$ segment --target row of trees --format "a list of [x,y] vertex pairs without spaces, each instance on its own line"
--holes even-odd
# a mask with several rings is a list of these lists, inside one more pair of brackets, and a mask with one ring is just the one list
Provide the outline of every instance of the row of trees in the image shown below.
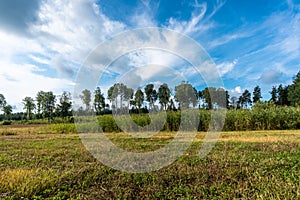
[[[253,93],[246,89],[238,98],[234,96],[230,97],[227,91],[222,88],[209,87],[198,91],[190,84],[186,82],[182,82],[181,84],[175,87],[175,93],[172,94],[171,90],[166,83],[162,84],[156,92],[153,84],[146,85],[144,89],[138,88],[135,93],[134,90],[121,83],[117,83],[110,87],[108,91],[108,99],[112,104],[113,108],[121,109],[130,107],[139,111],[144,107],[147,110],[157,109],[157,100],[160,105],[160,109],[168,110],[183,109],[190,107],[196,107],[208,109],[220,108],[237,109],[243,108],[246,109],[261,101],[261,88],[258,86],[254,87]],[[270,92],[271,96],[271,100],[275,105],[286,106],[300,106],[300,72],[298,72],[292,84],[287,86],[279,85],[278,87],[274,86]],[[98,107],[97,112],[98,114],[105,106],[105,100],[103,94],[97,93],[102,101],[101,103],[102,107]],[[86,108],[90,108],[89,102],[85,102]],[[144,106],[147,100],[149,107]],[[90,94],[85,91],[82,95]],[[84,99],[92,99],[90,97]],[[175,106],[175,102],[177,103],[177,107]]]
[[[175,88],[174,93],[165,82],[156,91],[154,84],[148,84],[143,89],[139,88],[135,91],[122,83],[117,83],[110,87],[107,92],[107,99],[110,103],[107,102],[99,86],[92,92],[86,89],[82,91],[80,97],[85,108],[80,107],[76,112],[94,112],[98,115],[108,112],[111,108],[119,110],[131,109],[132,112],[147,112],[150,110],[170,110],[185,109],[191,107],[196,107],[206,109],[226,108],[231,109],[238,109],[243,108],[247,109],[261,100],[261,90],[259,86],[255,87],[252,93],[246,89],[240,97],[230,97],[227,90],[220,88],[209,87],[199,91],[189,83],[184,81]],[[65,91],[59,96],[54,95],[51,91],[47,92],[39,91],[35,98],[29,97],[25,97],[22,101],[27,119],[32,119],[35,112],[35,118],[44,118],[51,120],[55,116],[59,116],[64,118],[72,115],[72,98],[70,93]],[[271,96],[270,101],[277,105],[296,106],[300,106],[300,72],[298,72],[291,85],[285,86],[280,85],[277,87],[274,86],[270,92]],[[12,106],[7,103],[4,96],[0,93],[0,108],[8,119],[12,111]],[[147,101],[147,107],[145,103]]]
[[[64,118],[72,115],[72,108],[71,95],[70,93],[65,91],[60,95],[58,97],[59,102],[57,103],[56,95],[52,94],[54,93],[50,91],[49,92],[39,91],[37,94],[35,99],[31,97],[26,97],[22,100],[23,106],[24,104],[23,110],[24,108],[26,118],[29,119],[33,119],[33,116],[38,119],[42,119],[40,118],[51,120],[56,116],[59,116]],[[0,106],[6,118],[9,119],[11,114],[12,114],[12,106],[8,105],[3,95],[1,93],[0,95]],[[36,110],[35,115],[34,114],[34,110],[35,112]]]

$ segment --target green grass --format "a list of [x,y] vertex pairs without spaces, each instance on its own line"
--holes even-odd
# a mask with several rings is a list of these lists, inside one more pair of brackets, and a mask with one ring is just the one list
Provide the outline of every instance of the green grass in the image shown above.
[[[130,199],[134,198],[145,199],[300,199],[300,130],[286,131],[263,131],[229,132],[222,133],[220,140],[212,151],[207,157],[200,159],[197,154],[205,133],[199,132],[193,144],[185,155],[169,166],[154,172],[148,173],[134,174],[118,171],[105,166],[92,157],[82,144],[72,125],[54,125],[18,126],[0,127],[0,133],[10,132],[15,134],[0,134],[0,199]],[[106,134],[117,146],[136,152],[150,151],[163,146],[173,138],[174,132],[163,132],[149,139],[137,139],[120,132]]]

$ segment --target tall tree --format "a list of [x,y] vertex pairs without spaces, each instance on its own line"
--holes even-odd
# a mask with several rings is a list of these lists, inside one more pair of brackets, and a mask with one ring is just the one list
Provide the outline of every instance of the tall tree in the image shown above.
[[283,105],[289,106],[290,104],[289,100],[288,99],[288,91],[290,86],[282,86],[282,85],[281,83],[278,87],[278,98],[277,105],[285,106]]
[[237,103],[237,109],[244,108],[245,103],[244,98],[242,95],[238,98]]
[[113,103],[113,107],[115,108],[119,108],[122,110],[123,107],[129,107],[130,103],[130,101],[133,97],[133,94],[134,92],[132,88],[128,88],[127,86],[122,83],[117,83],[115,84],[109,88],[108,93],[108,99]]
[[293,82],[288,89],[288,99],[291,103],[291,105],[295,106],[299,106],[300,104],[300,71],[299,71],[293,81]]
[[202,94],[203,92],[203,97],[207,106],[208,109],[212,109],[213,107],[213,103],[211,97],[211,93],[217,89],[212,87],[207,88],[207,87],[203,90]]
[[209,109],[213,109],[213,105],[214,106],[221,108],[226,108],[228,103],[229,103],[229,95],[223,88],[207,87],[203,91],[203,97],[207,105],[208,110]]
[[251,93],[246,89],[240,97],[238,102],[240,103],[241,107],[247,108],[249,106],[247,105],[251,105],[252,101],[251,100]]
[[118,95],[119,91],[118,93],[118,88],[116,84],[115,84],[109,88],[107,92],[108,94],[108,100],[112,103],[113,103],[112,107],[115,108],[117,108],[118,107],[117,100]]
[[282,106],[286,105],[289,106],[290,104],[289,100],[288,99],[288,90],[289,86],[285,86],[284,88],[281,83],[278,87],[277,92],[277,96],[278,98],[276,104]]
[[54,92],[50,91],[48,92],[44,92],[42,104],[43,111],[42,115],[43,113],[43,118],[48,118],[48,121],[51,121],[53,119],[53,115],[55,108],[56,96],[52,93]]
[[71,94],[68,92],[64,91],[60,97],[59,98],[59,103],[57,107],[57,112],[58,110],[59,116],[60,116],[64,118],[68,116],[71,116],[72,114],[71,107],[72,109],[72,103],[71,99],[72,101]]
[[105,100],[104,96],[101,92],[100,86],[99,88],[98,86],[94,92],[94,107],[97,115],[99,115],[104,108],[105,110]]
[[158,97],[156,90],[154,89],[154,85],[152,84],[148,84],[144,89],[146,95],[146,99],[149,103],[149,108],[152,109],[154,108],[154,104]]
[[12,106],[10,105],[6,105],[2,107],[2,110],[4,114],[6,119],[10,119],[10,116],[12,112]]
[[158,92],[159,103],[161,104],[161,108],[165,110],[167,109],[167,105],[169,104],[171,95],[171,92],[167,84],[165,83],[163,84],[159,87]]
[[253,95],[253,103],[255,103],[259,101],[260,101],[261,97],[262,98],[261,94],[261,90],[259,86],[257,86],[254,88]]
[[197,92],[192,86],[192,85],[186,82],[182,82],[181,84],[175,87],[175,95],[174,97],[176,101],[180,104],[180,108],[183,109],[187,109],[191,104],[194,108],[197,104]]
[[34,99],[31,97],[26,97],[22,100],[23,102],[24,108],[22,109],[26,110],[26,116],[28,120],[32,119],[32,112],[35,108],[35,106]]
[[133,98],[134,91],[133,89],[126,86],[124,89],[125,90],[124,93],[124,98],[126,102],[126,107],[129,107],[130,103],[130,102]]
[[278,98],[277,93],[277,87],[275,86],[273,86],[271,92],[270,91],[271,97],[270,101],[274,101],[272,102],[276,103]]
[[90,111],[91,107],[90,105],[91,101],[91,94],[90,90],[86,89],[85,88],[82,92],[82,96],[81,94],[80,97],[82,101],[85,106],[86,110],[85,108],[86,111]]
[[134,100],[136,105],[137,105],[139,111],[139,113],[142,105],[143,105],[144,99],[144,94],[140,88],[136,91],[136,92],[134,96]]
[[226,89],[225,93],[226,101],[226,108],[229,109],[230,109],[230,96],[228,91]]
[[45,93],[44,91],[39,91],[37,94],[36,99],[37,105],[36,103],[37,109],[37,118],[41,118],[42,117],[42,113],[43,107],[42,109],[43,101],[43,100]]
[[6,105],[6,101],[4,95],[2,94],[0,94],[0,109],[4,107]]

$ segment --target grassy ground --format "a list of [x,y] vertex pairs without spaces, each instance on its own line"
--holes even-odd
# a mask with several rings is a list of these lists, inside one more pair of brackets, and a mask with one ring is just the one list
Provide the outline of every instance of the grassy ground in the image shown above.
[[[124,199],[136,198],[141,199],[236,199],[300,199],[300,131],[276,131],[224,132],[212,152],[206,157],[202,159],[197,157],[197,153],[200,148],[202,139],[206,133],[198,133],[193,144],[185,155],[169,166],[155,172],[140,174],[135,174],[120,172],[105,166],[95,160],[82,144],[78,136],[74,131],[74,127],[70,125],[16,125],[0,127],[0,199],[18,199],[22,197],[30,199]],[[152,150],[164,145],[173,137],[174,133],[163,132],[150,140],[133,138],[123,133],[112,133],[106,134],[114,143],[122,148],[140,152]]]

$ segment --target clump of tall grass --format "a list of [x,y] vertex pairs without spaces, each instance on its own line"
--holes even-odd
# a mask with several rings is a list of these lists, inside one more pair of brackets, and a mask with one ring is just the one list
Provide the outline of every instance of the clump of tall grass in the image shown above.
[[13,131],[14,130],[10,130],[4,129],[6,130],[2,130],[0,133],[0,135],[5,135],[6,136],[13,135],[17,135],[17,132]]
[[38,191],[42,191],[50,186],[55,186],[59,177],[57,173],[52,170],[36,169],[28,169],[18,168],[16,169],[8,169],[1,171],[0,176],[0,191],[7,191],[6,195],[11,197],[16,196],[34,196]]

